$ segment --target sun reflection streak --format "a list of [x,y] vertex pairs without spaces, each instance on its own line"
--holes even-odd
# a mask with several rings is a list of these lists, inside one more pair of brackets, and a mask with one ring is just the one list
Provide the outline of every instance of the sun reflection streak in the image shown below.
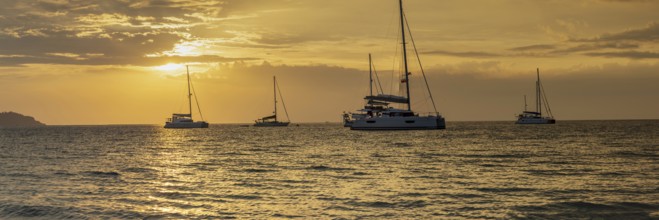
[[[148,208],[150,212],[165,213],[169,215],[192,216],[212,216],[224,211],[228,211],[224,204],[226,200],[222,198],[222,192],[231,186],[229,182],[222,181],[224,171],[219,164],[209,162],[216,159],[207,153],[210,148],[200,143],[208,143],[207,138],[214,137],[207,134],[208,130],[174,130],[158,128],[158,135],[161,143],[156,152],[148,159],[156,164],[155,168],[159,174],[157,179],[153,179],[149,187],[150,199],[156,201],[157,205]],[[208,190],[198,190],[204,188]]]

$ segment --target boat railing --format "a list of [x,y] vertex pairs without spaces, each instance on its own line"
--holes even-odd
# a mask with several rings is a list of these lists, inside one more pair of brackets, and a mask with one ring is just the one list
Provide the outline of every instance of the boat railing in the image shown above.
[[442,114],[438,112],[426,112],[424,113],[419,113],[418,116],[433,116],[442,117]]

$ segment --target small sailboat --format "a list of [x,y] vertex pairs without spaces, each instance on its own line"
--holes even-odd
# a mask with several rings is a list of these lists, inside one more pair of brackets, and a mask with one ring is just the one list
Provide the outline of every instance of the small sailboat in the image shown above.
[[[209,123],[202,121],[197,121],[195,122],[192,118],[192,99],[193,93],[190,91],[191,85],[189,70],[188,66],[186,66],[187,77],[188,95],[187,94],[188,100],[189,113],[185,114],[177,113],[172,114],[172,118],[168,118],[165,124],[164,128],[208,128]],[[198,101],[195,93],[195,101],[196,99],[198,109],[201,115],[201,111],[199,107]],[[203,121],[203,116],[202,119]]]
[[[364,98],[367,104],[364,109],[358,110],[363,113],[344,113],[343,118],[345,127],[350,127],[351,130],[409,130],[432,129],[445,129],[445,118],[437,112],[430,90],[426,80],[426,86],[436,112],[426,115],[420,115],[412,110],[410,91],[410,73],[408,68],[406,34],[405,28],[407,23],[403,10],[402,0],[399,0],[400,10],[400,20],[402,39],[402,59],[404,67],[404,71],[400,86],[405,86],[405,95],[401,96],[386,94],[381,94],[373,95],[372,88],[372,75],[371,78],[371,91],[369,95]],[[399,108],[389,107],[393,104],[398,104],[406,106],[406,108]],[[422,67],[421,70],[425,78],[425,74]]]
[[[539,73],[539,67],[537,70],[536,93],[536,111],[527,111],[526,96],[524,96],[525,100],[525,108],[522,114],[517,115],[517,119],[516,124],[555,124],[556,122],[552,114],[546,97],[544,91],[544,89],[541,83]],[[545,110],[549,116],[543,116],[542,113],[543,107],[543,103],[545,104],[544,106]]]
[[[255,122],[254,126],[257,127],[282,127],[290,125],[290,121],[281,92],[279,89],[276,78],[277,77],[273,76],[274,96],[274,108],[273,115],[268,116],[255,120]],[[280,121],[278,120],[277,111],[277,96],[278,92],[281,97],[282,103],[282,104],[284,108],[287,120],[288,121]]]

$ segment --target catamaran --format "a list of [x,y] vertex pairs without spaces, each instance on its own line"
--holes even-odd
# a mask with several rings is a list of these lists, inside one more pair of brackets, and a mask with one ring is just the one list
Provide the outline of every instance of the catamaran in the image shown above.
[[[274,108],[273,115],[267,116],[260,119],[256,120],[254,126],[259,127],[282,127],[290,125],[290,121],[281,92],[277,83],[276,78],[277,77],[273,76],[274,92]],[[277,114],[277,98],[278,90],[279,92],[280,97],[281,95],[282,104],[284,108],[286,116],[287,121],[278,121]]]
[[[546,97],[544,91],[544,89],[541,83],[539,73],[539,67],[537,70],[536,93],[536,111],[527,111],[526,96],[524,96],[525,100],[525,108],[522,114],[517,115],[518,121],[517,119],[516,124],[555,124],[556,122],[553,116]],[[544,107],[549,116],[543,117],[542,113],[543,103],[545,104]]]
[[[203,115],[202,117],[202,121],[193,121],[192,116],[192,99],[193,93],[190,91],[191,85],[189,70],[188,66],[186,66],[187,76],[188,96],[187,94],[188,100],[188,107],[189,113],[185,114],[180,113],[176,113],[172,114],[172,118],[168,118],[165,124],[164,128],[208,128],[209,124],[203,120]],[[198,101],[194,93],[198,109],[201,116],[201,110],[200,110]]]
[[[407,55],[406,33],[405,29],[407,22],[406,18],[403,12],[403,5],[402,0],[399,0],[400,12],[400,20],[402,39],[402,59],[405,71],[399,85],[404,85],[405,89],[405,96],[400,96],[381,93],[374,95],[372,89],[373,81],[370,73],[370,94],[364,98],[367,104],[363,109],[357,111],[362,113],[343,113],[344,127],[350,127],[351,130],[408,130],[431,129],[445,129],[445,118],[437,112],[436,106],[422,67],[421,72],[426,80],[426,84],[435,112],[427,115],[420,115],[412,110],[410,91],[410,82]],[[406,108],[396,108],[389,106],[393,104],[397,104],[406,106]],[[410,38],[414,45],[414,41],[410,31]],[[416,51],[416,46],[414,46],[415,54],[419,57]],[[369,70],[373,65],[369,60],[370,65]]]

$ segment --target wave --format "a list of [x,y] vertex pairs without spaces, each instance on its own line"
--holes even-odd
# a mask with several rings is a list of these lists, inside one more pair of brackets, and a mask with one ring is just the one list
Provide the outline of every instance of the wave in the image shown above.
[[265,169],[249,168],[247,169],[240,170],[243,172],[250,173],[265,173],[274,172],[278,172],[278,170]]
[[410,147],[414,146],[413,144],[400,142],[394,142],[396,143],[391,143],[391,147]]
[[419,200],[401,201],[395,202],[373,201],[356,201],[352,200],[354,201],[349,201],[343,204],[347,205],[359,207],[376,208],[422,208],[430,205],[429,203],[423,200]]
[[612,154],[614,155],[624,157],[640,158],[647,157],[651,158],[655,158],[659,157],[656,152],[647,152],[629,151],[619,151]]
[[273,214],[272,217],[277,218],[285,218],[289,219],[298,218],[305,218],[305,216],[293,215],[287,215],[276,213],[278,214]]
[[520,206],[515,208],[516,213],[509,214],[508,218],[517,219],[605,219],[654,219],[653,213],[659,209],[659,205],[653,204],[630,202],[604,203],[596,203],[581,201],[572,201],[568,202],[563,202],[553,203],[537,206]]
[[54,172],[55,175],[62,176],[74,176],[78,174],[68,172],[63,170],[58,171]]
[[532,175],[543,176],[578,176],[594,174],[596,170],[592,169],[563,169],[559,170],[522,170]]
[[101,171],[84,171],[86,172],[82,172],[82,174],[90,176],[100,177],[107,178],[116,178],[120,176],[121,174],[117,172],[111,171],[107,172]]
[[79,211],[71,208],[58,207],[56,206],[32,205],[9,204],[7,205],[0,205],[0,218],[4,219],[37,218],[60,219],[81,219],[85,217],[78,213],[75,213]]
[[536,189],[530,188],[511,187],[507,188],[470,188],[481,192],[503,193],[510,192],[530,192],[537,191]]
[[319,166],[311,166],[306,169],[312,170],[323,171],[338,171],[355,170],[352,168],[348,168],[332,167],[321,165],[317,165]]
[[262,199],[262,197],[257,195],[227,195],[222,197],[236,200],[258,200]]
[[169,199],[177,199],[196,198],[202,197],[205,195],[203,194],[198,193],[182,192],[176,192],[166,191],[164,192],[158,192],[154,193],[154,196]]
[[134,167],[130,167],[122,170],[123,172],[138,173],[148,173],[157,172],[157,170],[149,168]]
[[36,174],[30,173],[18,173],[14,172],[10,173],[1,173],[0,171],[0,176],[15,177],[23,177],[34,178],[38,179],[43,177],[41,176]]
[[[83,209],[72,207],[63,207],[57,206],[37,205],[15,204],[0,204],[0,219],[90,219],[90,217],[93,219],[103,216],[107,219],[148,219],[148,216],[146,217],[142,214],[138,212],[128,210],[106,211],[100,211],[96,210],[89,212],[90,210]],[[176,216],[170,216],[163,216],[157,219],[168,218],[176,218]],[[178,218],[185,218],[183,215]]]
[[486,155],[468,154],[464,154],[462,155],[458,155],[465,158],[496,158],[511,159],[515,159],[530,158],[531,156],[532,155],[520,154],[494,154]]

